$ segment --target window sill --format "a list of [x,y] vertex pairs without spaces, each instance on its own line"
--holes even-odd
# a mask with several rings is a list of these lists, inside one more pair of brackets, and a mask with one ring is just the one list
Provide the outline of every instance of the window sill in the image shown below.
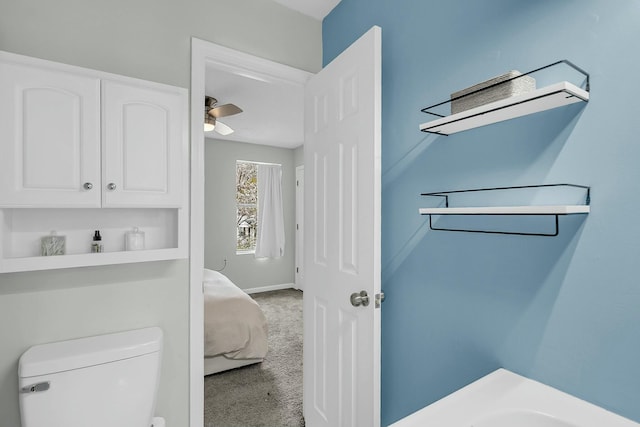
[[240,251],[236,251],[236,255],[254,255],[255,253],[255,249],[253,250],[248,250]]

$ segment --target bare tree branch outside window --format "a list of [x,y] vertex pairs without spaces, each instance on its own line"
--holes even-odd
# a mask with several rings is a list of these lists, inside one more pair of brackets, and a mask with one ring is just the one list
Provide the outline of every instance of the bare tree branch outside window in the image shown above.
[[236,166],[236,195],[237,217],[237,252],[248,252],[255,251],[257,231],[257,164],[252,162],[237,161]]

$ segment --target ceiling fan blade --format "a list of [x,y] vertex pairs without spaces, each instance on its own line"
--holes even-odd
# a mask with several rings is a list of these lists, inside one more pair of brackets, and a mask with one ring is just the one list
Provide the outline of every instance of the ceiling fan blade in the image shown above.
[[224,136],[228,135],[234,132],[234,130],[227,125],[219,121],[216,121],[215,131]]
[[208,111],[208,114],[216,118],[228,116],[236,114],[241,113],[243,110],[233,104],[226,104],[219,106],[215,107]]

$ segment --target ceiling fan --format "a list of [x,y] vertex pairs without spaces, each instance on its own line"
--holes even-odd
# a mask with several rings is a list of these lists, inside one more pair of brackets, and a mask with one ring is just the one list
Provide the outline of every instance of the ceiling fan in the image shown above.
[[218,121],[218,118],[237,114],[242,112],[243,110],[233,104],[226,104],[218,106],[217,103],[217,99],[209,96],[205,96],[204,121],[204,132],[215,131],[222,135],[228,135],[234,132],[234,130],[222,122]]

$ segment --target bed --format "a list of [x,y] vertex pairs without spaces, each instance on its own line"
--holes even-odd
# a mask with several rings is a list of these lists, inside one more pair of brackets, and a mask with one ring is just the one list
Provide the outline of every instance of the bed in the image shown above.
[[223,274],[216,271],[205,269],[203,276],[204,306],[204,376],[256,363],[262,362],[267,353],[268,347],[267,337],[268,328],[265,316],[257,303]]

